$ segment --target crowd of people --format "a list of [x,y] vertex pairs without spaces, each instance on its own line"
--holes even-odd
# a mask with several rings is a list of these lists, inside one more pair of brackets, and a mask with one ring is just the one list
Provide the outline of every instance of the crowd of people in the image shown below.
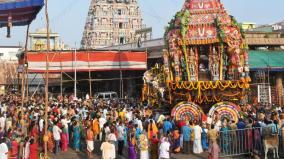
[[[47,150],[51,153],[57,154],[66,152],[71,148],[78,152],[86,152],[88,158],[92,158],[94,154],[95,143],[100,143],[100,147],[95,147],[101,151],[103,159],[114,159],[120,156],[126,157],[130,159],[169,159],[173,153],[181,153],[188,154],[193,153],[197,154],[207,151],[209,159],[218,159],[220,151],[226,153],[238,139],[239,135],[235,134],[238,130],[247,130],[242,135],[247,139],[242,144],[248,149],[252,149],[256,148],[257,143],[261,144],[261,138],[265,134],[264,127],[270,127],[273,134],[280,133],[284,126],[284,116],[281,115],[283,108],[278,108],[272,113],[268,114],[260,108],[254,107],[249,107],[245,112],[245,118],[241,118],[236,122],[226,118],[222,118],[216,113],[213,119],[209,116],[202,117],[202,120],[189,120],[183,119],[177,120],[164,112],[154,111],[153,108],[131,103],[132,102],[113,99],[106,100],[100,99],[90,99],[88,95],[83,99],[78,99],[73,96],[61,96],[50,98],[48,108],[48,124],[44,120],[45,111],[44,98],[40,95],[36,95],[25,102],[24,106],[21,105],[21,98],[14,94],[0,95],[0,159],[37,159],[44,151],[44,142],[47,141]],[[45,132],[46,123],[48,127],[47,132]]]

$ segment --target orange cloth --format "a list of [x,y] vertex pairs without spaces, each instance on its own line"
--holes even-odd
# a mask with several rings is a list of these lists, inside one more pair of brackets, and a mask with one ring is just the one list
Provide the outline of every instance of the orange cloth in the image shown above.
[[148,115],[148,117],[152,115],[152,110],[148,109],[147,109],[145,113],[146,118]]
[[48,131],[48,136],[47,147],[50,152],[53,152],[54,146],[54,141],[52,132]]
[[131,143],[135,146],[137,143],[136,139],[134,138],[136,137],[132,137],[131,139]]
[[93,122],[93,129],[94,135],[98,135],[100,133],[99,122],[97,119],[94,119]]
[[94,134],[92,130],[87,130],[87,140],[92,141],[94,140]]
[[[152,123],[148,124],[148,138],[151,139],[152,139],[152,137],[158,133],[158,129],[155,123],[150,124]],[[152,131],[151,128],[151,124],[152,126]]]

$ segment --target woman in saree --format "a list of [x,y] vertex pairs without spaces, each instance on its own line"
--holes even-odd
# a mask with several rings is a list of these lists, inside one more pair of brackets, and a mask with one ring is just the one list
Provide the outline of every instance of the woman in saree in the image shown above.
[[158,148],[159,140],[155,134],[151,140],[151,148],[150,152],[151,156],[151,159],[158,159],[158,150],[159,146]]
[[146,134],[145,136],[145,132],[143,132],[139,137],[140,145],[139,143],[140,153],[140,159],[149,159],[149,155],[148,148],[149,147],[148,144],[148,140]]
[[128,124],[124,123],[126,124],[122,126],[124,127],[124,133],[125,131],[124,136],[124,145],[127,145],[128,143],[128,139],[127,135],[129,132],[129,128],[126,126],[124,126]]
[[94,118],[92,125],[93,126],[94,138],[96,141],[98,138],[98,136],[100,132],[100,130],[98,118]]
[[33,136],[37,142],[39,138],[39,129],[37,124],[35,124],[32,128],[31,132],[31,136]]
[[74,150],[78,152],[80,148],[80,127],[78,122],[76,121],[74,121],[73,134],[73,148],[76,149]]
[[253,122],[252,119],[248,119],[250,120],[246,121],[246,125],[245,136],[246,134],[245,139],[245,146],[246,150],[252,150],[253,148],[253,132],[252,128],[253,124],[252,126]]
[[11,146],[12,146],[11,150],[10,159],[18,159],[19,149],[19,144],[17,140],[13,137],[12,138]]
[[155,135],[157,135],[158,131],[158,129],[156,125],[153,121],[154,120],[150,120],[150,123],[148,125],[148,139],[153,139],[151,138]]
[[52,127],[49,127],[48,130],[47,134],[48,136],[47,147],[49,152],[53,152],[54,148],[55,145],[53,136],[52,131]]
[[68,133],[67,135],[68,131],[67,133],[67,128],[64,126],[62,130],[61,137],[61,147],[62,151],[67,151],[68,147]]
[[135,149],[136,143],[135,134],[130,134],[130,137],[128,139],[128,159],[137,159],[136,148]]
[[36,140],[32,138],[30,141],[30,150],[29,159],[38,159],[38,145],[36,141],[34,141]]

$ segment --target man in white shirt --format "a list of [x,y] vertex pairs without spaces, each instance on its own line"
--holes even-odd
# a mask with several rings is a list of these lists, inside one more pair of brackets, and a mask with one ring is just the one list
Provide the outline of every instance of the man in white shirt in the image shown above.
[[106,118],[107,118],[107,114],[108,112],[107,108],[104,108],[103,111],[103,117]]
[[109,141],[114,144],[115,144],[115,143],[117,140],[116,135],[115,135],[113,130],[111,130],[111,132],[108,136]]
[[68,109],[67,111],[67,107],[63,107],[61,110],[61,112],[63,116],[67,115]]
[[1,107],[1,112],[3,113],[7,112],[7,105],[5,104],[4,103]]
[[88,100],[90,99],[88,92],[85,97],[87,101]]
[[57,122],[55,122],[55,125],[53,127],[53,135],[55,142],[55,153],[56,155],[59,151],[60,141],[61,137],[60,139],[60,133],[63,131],[57,126]]
[[43,138],[42,139],[43,133],[44,121],[43,117],[40,117],[39,124],[39,129],[40,137],[40,141],[39,139],[40,144],[42,144]]
[[196,124],[193,129],[194,133],[194,140],[193,149],[193,153],[198,154],[202,153],[203,152],[201,140],[202,128],[197,124]]
[[118,155],[123,155],[124,141],[124,134],[125,136],[124,126],[120,120],[119,125],[117,128],[118,136]]
[[[69,121],[64,117],[66,116],[62,116],[61,118],[61,122],[64,127],[67,128],[67,131],[68,131],[68,125]],[[67,132],[67,133],[68,133],[68,132]]]
[[[106,122],[107,122],[105,118],[101,116],[99,119],[99,122],[100,130],[103,130],[103,127]],[[99,137],[101,142],[102,140],[102,131],[100,131],[100,136]]]
[[132,111],[130,111],[128,110],[125,115],[125,116],[129,122],[130,121],[133,119],[132,116]]
[[143,125],[141,119],[140,121],[140,117],[137,117],[135,120],[135,125],[136,123],[142,132],[143,130]]
[[102,152],[102,159],[115,159],[116,157],[115,146],[113,144],[109,143],[107,138],[106,137],[106,141],[102,143],[101,147],[100,148]]
[[8,147],[5,142],[5,139],[2,139],[0,146],[0,159],[8,159]]
[[5,127],[5,124],[6,120],[4,116],[2,115],[4,114],[1,114],[0,121],[0,126],[4,131]]
[[168,138],[165,138],[163,142],[161,144],[159,148],[159,158],[162,159],[170,159],[170,143],[168,142]]
[[207,120],[208,121],[206,121],[208,125],[211,125],[213,121],[212,117],[210,116],[212,115],[208,115]]
[[41,134],[43,131],[44,124],[44,120],[41,116],[39,122],[39,130]]

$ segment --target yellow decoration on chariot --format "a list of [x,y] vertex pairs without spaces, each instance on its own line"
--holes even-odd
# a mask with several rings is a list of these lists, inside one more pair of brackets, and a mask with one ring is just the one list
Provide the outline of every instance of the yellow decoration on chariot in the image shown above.
[[[205,100],[208,102],[212,101],[210,100],[206,97],[202,98],[202,92],[208,90],[218,89],[222,91],[229,88],[234,89],[238,88],[242,89],[245,88],[249,88],[249,84],[246,80],[240,81],[221,81],[217,80],[219,81],[200,81],[196,82],[190,81],[191,82],[184,81],[175,83],[171,82],[169,84],[169,88],[174,91],[177,89],[185,89],[189,91],[196,90],[197,90],[197,102],[201,103],[204,99]],[[216,98],[213,100],[218,101],[215,96],[214,98]],[[239,95],[239,93],[238,93],[234,95]]]

